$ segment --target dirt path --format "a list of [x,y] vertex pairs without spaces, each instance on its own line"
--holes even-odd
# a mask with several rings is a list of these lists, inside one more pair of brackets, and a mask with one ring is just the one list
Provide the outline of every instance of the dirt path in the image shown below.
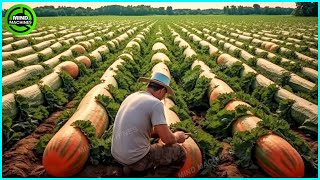
[[[42,177],[46,176],[46,174],[41,161],[37,155],[33,150],[40,137],[46,134],[51,133],[56,125],[56,121],[63,111],[58,111],[51,114],[49,118],[39,125],[33,133],[17,142],[15,145],[3,154],[3,171],[2,173],[3,177]],[[68,103],[64,108],[68,109],[73,107],[72,103]]]
[[88,164],[81,172],[74,176],[76,178],[81,178],[85,177],[89,178],[106,177],[123,177],[123,174],[122,167],[118,166],[102,165],[95,166],[89,165]]
[[60,115],[63,112],[61,111],[54,113],[47,119],[30,135],[17,142],[10,150],[6,151],[3,155],[3,177],[41,177],[45,173],[43,168],[41,164],[41,159],[38,158],[36,154],[33,150],[36,144],[40,137],[46,134],[51,132],[55,126],[55,121]]
[[247,170],[240,167],[236,164],[234,156],[233,157],[230,153],[230,149],[231,147],[229,144],[225,143],[223,143],[223,150],[220,157],[220,161],[218,162],[218,166],[216,170],[212,172],[210,172],[208,176],[211,177],[228,177],[232,178],[243,177],[268,177],[268,175],[267,175],[260,170],[251,170],[253,169]]

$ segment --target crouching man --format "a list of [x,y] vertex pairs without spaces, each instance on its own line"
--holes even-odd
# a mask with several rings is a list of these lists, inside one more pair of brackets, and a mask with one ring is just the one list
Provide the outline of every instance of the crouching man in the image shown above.
[[[160,177],[173,177],[176,172],[183,166],[186,156],[184,148],[178,144],[185,142],[185,133],[180,131],[172,133],[167,124],[164,113],[164,107],[161,101],[167,93],[174,96],[173,89],[169,86],[170,78],[161,73],[156,73],[150,78],[139,78],[139,81],[148,82],[148,86],[146,91],[142,91],[136,92],[128,96],[122,103],[115,119],[113,130],[111,154],[118,162],[124,166],[124,172],[127,176],[131,176],[139,174],[141,175],[147,172],[147,176]],[[150,144],[150,137],[159,137],[160,141],[155,144]]]

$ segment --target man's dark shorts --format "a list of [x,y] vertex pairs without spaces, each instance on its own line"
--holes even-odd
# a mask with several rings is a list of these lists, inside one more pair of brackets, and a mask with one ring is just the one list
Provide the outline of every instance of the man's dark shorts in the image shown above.
[[165,145],[162,143],[155,143],[157,144],[152,144],[150,150],[147,155],[137,162],[131,165],[125,166],[124,168],[125,174],[129,176],[133,172],[137,173],[138,172],[144,172],[148,174],[145,176],[155,177],[173,177],[176,172],[183,166],[186,158],[186,154],[184,148],[178,144],[169,145]]

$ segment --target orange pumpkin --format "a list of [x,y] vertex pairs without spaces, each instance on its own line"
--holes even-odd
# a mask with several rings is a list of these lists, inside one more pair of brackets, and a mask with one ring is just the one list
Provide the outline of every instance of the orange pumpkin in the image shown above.
[[83,133],[79,130],[73,127],[69,127],[58,133],[51,139],[46,148],[44,152],[43,159],[43,165],[47,173],[52,176],[57,177],[69,177],[79,172],[83,167],[89,156],[90,149],[89,147],[89,143],[87,139]]
[[232,124],[232,133],[234,134],[235,132],[244,131],[249,131],[254,128],[257,127],[257,123],[260,121],[262,121],[261,119],[255,116],[251,115],[244,115],[246,116],[242,116],[235,120]]
[[80,56],[74,59],[76,60],[76,61],[84,63],[87,68],[90,68],[91,64],[91,63],[90,59],[86,56]]
[[[254,148],[256,162],[264,171],[272,177],[304,177],[304,164],[302,159],[298,152],[284,139],[274,134],[270,133],[259,138],[256,143],[255,150]],[[249,131],[257,126],[257,123],[262,120],[252,115],[246,115],[248,116],[243,116],[237,119],[233,124],[233,133],[240,131]]]
[[176,177],[193,177],[197,175],[197,174],[200,170],[202,166],[202,157],[201,152],[198,146],[194,141],[192,138],[189,138],[185,140],[185,142],[181,144],[184,148],[186,152],[186,159],[184,164],[179,170],[176,174]]
[[209,55],[212,56],[218,53],[216,52],[219,52],[219,49],[213,46],[209,46]]
[[236,107],[240,105],[244,105],[250,107],[251,107],[250,105],[242,101],[239,101],[233,100],[231,101],[225,105],[224,109],[229,110],[227,111],[232,111],[236,109]]
[[224,64],[226,59],[227,59],[231,56],[227,54],[221,54],[217,59],[217,64]]
[[79,69],[77,65],[78,64],[74,64],[76,63],[69,61],[65,61],[67,62],[63,62],[65,63],[61,68],[62,71],[66,71],[71,77],[75,78],[77,77],[79,73]]
[[74,46],[70,47],[70,50],[73,50],[78,52],[82,54],[86,52],[85,48],[83,46],[76,44],[78,45],[72,45]]
[[215,78],[213,80],[212,78],[210,85],[209,92],[211,92],[209,98],[210,103],[218,98],[221,94],[233,92],[233,91],[226,83],[219,79]]
[[49,142],[45,149],[44,154],[42,161],[45,169],[48,174],[55,177],[69,177],[74,175],[80,171],[83,167],[89,156],[90,149],[88,140],[84,134],[78,129],[70,125],[77,120],[87,120],[91,121],[96,130],[96,136],[100,138],[108,125],[108,117],[107,113],[105,109],[100,103],[96,102],[95,97],[100,94],[112,97],[110,93],[104,88],[106,88],[104,84],[99,84],[90,90],[82,100],[73,116],[69,119],[66,123],[54,136]]
[[271,52],[275,52],[273,53],[277,52],[277,51],[280,47],[280,46],[275,44],[271,46],[269,50]]
[[[184,164],[179,170],[176,174],[176,177],[195,177],[200,170],[202,165],[202,157],[201,152],[198,146],[192,138],[187,138],[184,143],[180,144],[185,150],[186,154],[186,159]],[[161,102],[165,103],[164,104],[164,109],[166,120],[169,126],[170,125],[179,122],[180,120],[176,113],[168,108],[169,108],[175,104],[169,99],[167,98]]]
[[259,138],[256,144],[255,149],[255,158],[258,165],[268,174],[272,177],[293,177],[298,178],[304,176],[304,162],[299,154],[287,141],[280,137],[274,134],[269,134]]
[[267,49],[269,51],[272,46],[276,44],[273,44],[275,43],[269,42],[267,44],[266,42],[265,49]]

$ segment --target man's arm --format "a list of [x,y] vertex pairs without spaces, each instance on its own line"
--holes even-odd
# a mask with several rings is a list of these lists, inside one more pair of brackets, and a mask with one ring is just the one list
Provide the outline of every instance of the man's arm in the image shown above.
[[159,138],[159,135],[155,132],[155,128],[152,128],[151,137],[154,138]]
[[165,124],[162,124],[154,126],[154,133],[158,134],[160,138],[162,141],[163,142],[168,145],[178,143],[183,143],[185,141],[185,137],[183,132],[179,131],[174,133],[172,133],[168,126]]

